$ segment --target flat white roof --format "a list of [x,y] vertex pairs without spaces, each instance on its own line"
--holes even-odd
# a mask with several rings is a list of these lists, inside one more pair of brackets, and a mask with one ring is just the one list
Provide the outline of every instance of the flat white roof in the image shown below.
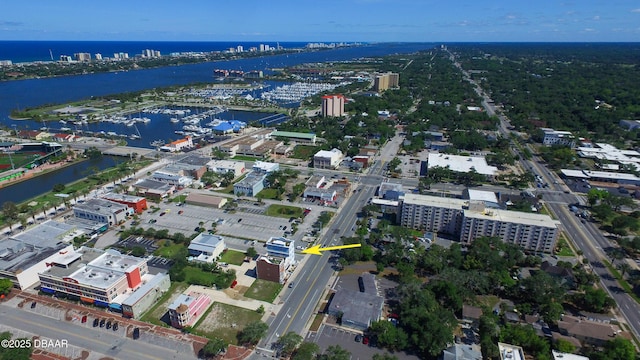
[[373,198],[372,203],[377,205],[394,206],[398,206],[399,202],[400,201],[396,201],[381,199],[374,199]]
[[589,360],[589,358],[587,357],[582,356],[569,353],[565,353],[559,352],[555,350],[552,350],[552,353],[554,360]]
[[333,158],[337,156],[342,156],[342,152],[340,150],[336,149],[333,149],[329,151],[325,150],[321,150],[317,152],[314,156],[314,157],[327,158]]
[[428,157],[428,168],[439,167],[445,168],[447,167],[451,170],[457,172],[470,172],[472,168],[479,174],[494,176],[498,171],[497,167],[491,166],[488,165],[484,157],[475,157],[456,155],[434,153],[430,153]]
[[474,200],[487,202],[498,203],[498,200],[496,195],[494,192],[478,190],[470,189],[468,189],[468,192],[470,200]]
[[518,346],[510,345],[511,344],[498,343],[498,346],[501,360],[524,360],[524,353],[522,347]]
[[405,204],[410,204],[414,205],[427,206],[438,207],[462,210],[463,206],[468,205],[468,201],[463,200],[454,198],[440,197],[426,195],[412,194],[405,194],[404,201]]
[[481,212],[465,210],[464,214],[465,218],[490,219],[500,221],[506,223],[513,223],[550,228],[555,228],[559,227],[561,223],[557,220],[553,220],[550,216],[542,214],[494,209],[486,209],[485,211]]
[[635,181],[640,182],[640,178],[633,174],[629,173],[622,173],[599,171],[579,170],[563,169],[562,168],[561,173],[568,177],[581,178],[589,179],[587,178],[597,178],[615,180],[622,180]]

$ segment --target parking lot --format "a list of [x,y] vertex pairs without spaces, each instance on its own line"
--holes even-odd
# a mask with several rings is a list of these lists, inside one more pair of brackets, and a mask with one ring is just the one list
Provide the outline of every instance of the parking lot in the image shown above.
[[141,236],[134,236],[132,235],[125,239],[118,241],[115,245],[119,247],[128,248],[130,249],[136,247],[143,247],[147,254],[151,254],[156,251],[159,247],[156,240],[152,239],[147,239]]
[[[371,342],[365,345],[361,342],[356,341],[356,336],[360,334],[358,331],[352,330],[330,325],[323,325],[317,333],[310,333],[307,337],[305,341],[314,342],[320,347],[321,351],[326,350],[329,346],[338,345],[350,352],[352,360],[371,360],[375,354],[381,355],[389,351],[372,346]],[[402,352],[395,352],[393,355],[401,360],[420,360],[418,356],[413,355]]]

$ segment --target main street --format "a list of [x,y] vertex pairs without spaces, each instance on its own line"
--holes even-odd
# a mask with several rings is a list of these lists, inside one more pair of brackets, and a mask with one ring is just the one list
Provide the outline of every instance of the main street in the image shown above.
[[[602,263],[603,259],[608,259],[605,250],[612,247],[611,242],[592,224],[588,222],[582,223],[575,214],[569,212],[567,204],[579,202],[577,196],[564,187],[549,170],[540,164],[540,159],[534,156],[532,160],[525,160],[520,153],[520,163],[525,171],[530,171],[539,176],[548,184],[548,189],[539,189],[535,192],[542,195],[543,199],[547,202],[548,207],[560,221],[565,229],[565,233],[576,246],[583,252],[583,256],[589,261],[595,274],[599,276],[601,285],[617,303],[619,312],[626,320],[636,337],[640,337],[640,305],[628,294],[624,292],[609,270]],[[502,114],[497,114],[494,104],[487,94],[455,60],[454,56],[450,53],[454,65],[459,68],[466,80],[473,84],[477,94],[482,97],[482,104],[489,116],[497,115],[499,122],[499,132],[507,138],[511,138],[512,132],[508,119]]]
[[[317,305],[331,285],[330,281],[335,271],[334,267],[330,260],[333,255],[329,252],[323,252],[322,256],[308,255],[303,261],[290,281],[294,284],[292,288],[284,289],[281,300],[282,306],[277,314],[268,320],[269,329],[267,334],[259,344],[256,352],[251,357],[255,359],[260,358],[258,354],[271,356],[275,353],[271,348],[272,344],[277,341],[279,337],[289,332],[304,334],[315,312]],[[344,201],[340,210],[335,214],[335,218],[324,232],[319,242],[322,247],[337,245],[341,243],[340,238],[352,234],[351,229],[357,221],[357,215],[360,210],[374,194],[382,178],[380,175],[384,168],[384,163],[397,153],[398,147],[402,140],[398,135],[388,142],[381,151],[380,159],[375,161],[369,169],[368,174],[361,176],[350,197]]]

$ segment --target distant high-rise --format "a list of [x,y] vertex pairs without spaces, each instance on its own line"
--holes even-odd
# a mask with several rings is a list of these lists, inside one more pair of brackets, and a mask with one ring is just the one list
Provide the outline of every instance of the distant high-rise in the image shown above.
[[94,56],[96,60],[102,60],[102,54],[100,53],[96,53]]
[[74,56],[75,60],[81,62],[87,62],[91,61],[91,54],[89,53],[75,53]]
[[240,53],[244,52],[244,49],[242,45],[238,45],[236,48],[236,52]]
[[378,92],[384,91],[390,88],[399,88],[399,74],[395,73],[386,73],[377,76],[374,80],[374,90]]
[[72,62],[73,60],[74,59],[70,56],[66,55],[61,55],[60,58],[60,62]]
[[332,95],[327,95],[322,97],[322,117],[338,117],[343,115],[344,111],[345,97],[340,94],[336,94]]

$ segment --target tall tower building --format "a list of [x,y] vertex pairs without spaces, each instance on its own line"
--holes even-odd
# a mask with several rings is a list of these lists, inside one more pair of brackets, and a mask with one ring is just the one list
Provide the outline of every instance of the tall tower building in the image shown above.
[[345,97],[340,94],[336,94],[332,95],[327,95],[322,97],[322,117],[338,117],[343,115],[344,111]]

